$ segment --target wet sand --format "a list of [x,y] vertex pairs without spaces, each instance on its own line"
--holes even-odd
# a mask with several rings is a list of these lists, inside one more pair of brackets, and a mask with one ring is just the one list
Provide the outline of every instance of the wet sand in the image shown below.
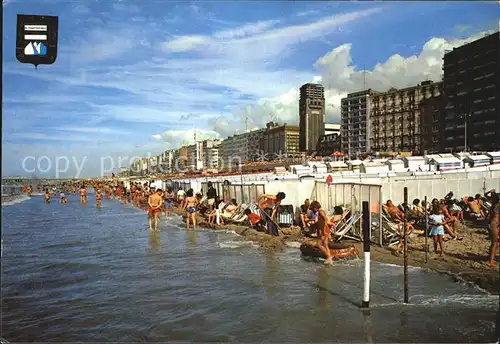
[[[428,238],[428,249],[427,262],[425,262],[425,237],[414,234],[408,242],[408,266],[426,268],[441,273],[449,274],[460,280],[473,283],[493,294],[499,294],[500,286],[500,272],[498,258],[497,268],[492,268],[487,265],[487,257],[490,243],[488,230],[469,223],[467,226],[463,225],[459,228],[459,234],[464,240],[447,240],[444,246],[445,254],[441,257],[433,252],[432,238]],[[287,243],[294,242],[301,243],[308,238],[301,234],[299,227],[282,228],[281,236],[277,237],[271,236],[243,225],[233,224],[227,224],[222,226],[218,226],[214,229],[233,230],[245,240],[252,241],[259,245],[262,249],[271,250],[279,250],[288,247]],[[373,260],[389,264],[404,265],[404,256],[396,252],[395,248],[381,247],[372,243],[371,248],[371,256]],[[363,251],[362,243],[345,239],[341,242],[357,245],[359,252]],[[204,218],[199,217],[199,222]],[[297,255],[301,253],[298,249]]]

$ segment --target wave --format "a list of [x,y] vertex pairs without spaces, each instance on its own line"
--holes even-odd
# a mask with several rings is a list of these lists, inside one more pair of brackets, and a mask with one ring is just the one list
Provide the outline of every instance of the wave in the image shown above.
[[23,194],[24,195],[6,196],[2,196],[1,203],[2,207],[4,206],[8,206],[20,203],[30,199],[32,198],[28,196]]
[[245,247],[260,247],[253,242],[249,241],[226,241],[224,242],[219,242],[218,244],[220,248],[228,248],[233,249]]

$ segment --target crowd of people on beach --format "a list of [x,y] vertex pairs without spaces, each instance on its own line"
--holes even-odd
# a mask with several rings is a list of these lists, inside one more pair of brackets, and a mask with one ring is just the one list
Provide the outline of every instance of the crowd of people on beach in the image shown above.
[[[498,250],[499,230],[500,212],[499,195],[494,189],[485,193],[484,196],[477,194],[473,197],[467,196],[460,200],[454,199],[452,192],[448,193],[443,199],[433,199],[429,204],[419,199],[414,199],[411,204],[406,205],[404,202],[399,206],[394,205],[391,200],[387,200],[383,207],[383,211],[388,220],[396,223],[400,232],[403,233],[406,223],[406,231],[407,235],[413,232],[417,229],[423,229],[423,234],[432,237],[434,246],[434,252],[442,256],[444,253],[444,248],[445,236],[448,235],[451,240],[463,240],[463,237],[458,234],[460,224],[466,224],[466,222],[476,222],[480,221],[487,224],[490,234],[491,245],[489,251],[488,265],[492,267],[495,266],[495,257]],[[401,249],[403,235],[401,235],[397,250]]]
[[[235,214],[240,213],[245,219],[244,223],[257,230],[275,236],[279,236],[279,227],[277,219],[282,203],[286,196],[282,191],[274,195],[264,193],[258,199],[253,210],[248,207],[242,209],[235,198],[226,203],[220,198],[212,184],[208,182],[208,189],[205,195],[192,189],[184,190],[180,189],[174,194],[172,187],[167,186],[165,190],[154,187],[151,182],[130,182],[127,186],[121,181],[94,181],[87,184],[94,189],[96,205],[100,209],[104,196],[108,199],[118,199],[122,202],[143,209],[147,212],[149,231],[158,231],[159,218],[163,213],[168,219],[174,211],[184,216],[187,230],[194,229],[199,225],[213,228],[235,218]],[[446,238],[453,240],[464,240],[459,234],[459,224],[463,224],[467,221],[480,221],[487,222],[491,237],[488,264],[494,267],[496,253],[498,249],[498,238],[500,215],[499,196],[494,189],[483,195],[467,196],[460,200],[454,199],[451,192],[442,199],[434,199],[429,203],[416,198],[409,204],[402,203],[398,207],[389,199],[383,204],[382,211],[386,220],[395,223],[400,235],[397,250],[401,250],[404,233],[407,235],[419,230],[433,239],[434,253],[443,256]],[[331,264],[333,258],[330,252],[329,243],[334,240],[336,231],[345,224],[346,214],[350,211],[340,206],[335,206],[331,215],[327,214],[318,201],[306,199],[301,206],[297,222],[303,234],[316,239],[318,248],[325,255],[325,264]],[[68,203],[67,194],[79,194],[81,204],[87,204],[87,185],[83,183],[73,182],[45,189],[45,202],[49,204],[59,191],[59,203]],[[32,186],[26,186],[22,189],[28,194],[33,193]],[[202,218],[200,224],[198,217]]]

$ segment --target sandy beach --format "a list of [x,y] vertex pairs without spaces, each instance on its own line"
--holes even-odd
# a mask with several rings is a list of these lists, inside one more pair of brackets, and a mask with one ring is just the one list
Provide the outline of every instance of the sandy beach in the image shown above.
[[[442,257],[433,252],[432,239],[428,238],[428,244],[429,249],[426,263],[425,258],[425,237],[413,235],[408,242],[408,262],[409,266],[425,268],[441,273],[449,274],[460,280],[476,284],[477,286],[494,294],[499,294],[500,284],[500,269],[487,266],[487,256],[490,244],[488,231],[486,228],[474,227],[462,225],[459,231],[464,240],[449,240],[445,242],[445,253]],[[232,230],[241,236],[242,240],[251,241],[259,245],[264,250],[280,250],[294,245],[293,243],[301,243],[305,240],[310,239],[301,234],[299,227],[282,228],[281,236],[277,237],[271,236],[243,225],[231,224],[217,226],[214,230]],[[373,260],[389,264],[404,265],[404,256],[396,252],[395,248],[381,247],[372,243],[371,248],[371,255]],[[362,243],[356,241],[343,239],[342,242],[356,245],[359,252],[362,252]],[[301,254],[297,247],[297,255]]]

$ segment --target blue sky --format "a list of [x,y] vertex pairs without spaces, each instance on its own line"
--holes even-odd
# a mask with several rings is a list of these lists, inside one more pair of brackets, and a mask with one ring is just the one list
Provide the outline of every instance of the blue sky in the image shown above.
[[[124,157],[119,165],[126,165],[131,156],[155,154],[191,141],[195,127],[200,138],[226,136],[246,129],[245,120],[249,127],[260,127],[271,119],[292,124],[298,120],[297,89],[302,83],[320,80],[327,88],[328,120],[338,122],[338,102],[348,92],[360,89],[364,84],[382,90],[391,86],[402,87],[430,78],[439,80],[443,50],[462,44],[486,31],[498,28],[499,8],[497,3],[463,2],[339,2],[279,1],[273,2],[213,1],[191,2],[155,1],[108,1],[7,0],[4,9],[4,48],[2,175],[26,174],[22,167],[24,157],[45,155],[54,162],[56,156],[67,156],[81,162],[86,157],[82,175],[87,176],[100,174],[101,157],[110,155],[118,168],[117,156]],[[56,64],[37,68],[18,62],[15,57],[16,13],[59,15],[59,50]],[[73,177],[76,171],[72,166],[65,174]]]

